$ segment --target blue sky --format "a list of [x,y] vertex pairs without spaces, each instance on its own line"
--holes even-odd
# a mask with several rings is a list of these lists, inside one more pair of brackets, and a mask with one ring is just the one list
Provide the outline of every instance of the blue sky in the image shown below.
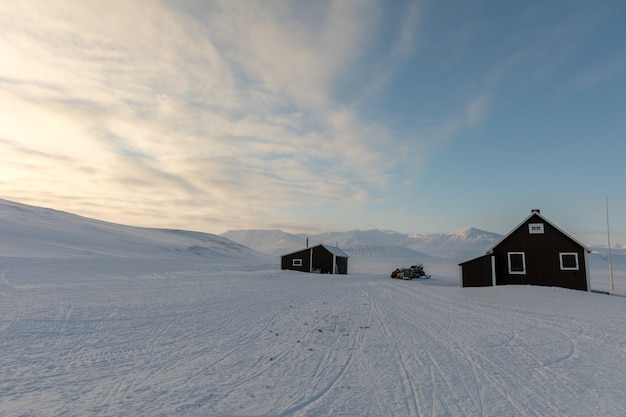
[[380,228],[407,233],[446,233],[470,226],[506,234],[535,208],[587,245],[606,243],[605,196],[610,200],[612,242],[626,244],[626,190],[624,186],[626,151],[626,4],[622,1],[239,1],[37,1],[0,3],[0,197],[64,210],[96,218],[133,225],[180,228],[219,233],[231,229],[279,229],[306,232]]

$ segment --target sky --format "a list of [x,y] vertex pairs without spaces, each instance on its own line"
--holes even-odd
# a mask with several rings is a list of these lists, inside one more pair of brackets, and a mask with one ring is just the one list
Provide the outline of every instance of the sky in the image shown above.
[[537,208],[545,217],[587,245],[607,244],[607,196],[612,244],[626,245],[626,3],[620,0],[576,1],[425,0],[421,1],[219,1],[32,0],[0,2],[0,197],[128,225],[174,228],[220,233],[233,229],[281,229],[290,233],[382,229],[408,233],[449,233],[471,226],[505,235]]

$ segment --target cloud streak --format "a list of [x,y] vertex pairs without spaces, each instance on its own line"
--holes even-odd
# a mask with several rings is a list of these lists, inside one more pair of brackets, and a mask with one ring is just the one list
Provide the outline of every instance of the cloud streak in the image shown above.
[[[290,228],[280,212],[294,207],[333,204],[356,207],[368,199],[381,197],[389,184],[390,150],[397,140],[387,127],[362,118],[353,106],[333,98],[334,82],[347,76],[375,30],[379,11],[375,2],[348,3],[337,1],[305,5],[305,11],[287,2],[214,2],[192,6],[158,2],[43,2],[5,3],[0,7],[0,52],[4,58],[0,74],[0,145],[2,149],[2,193],[9,198],[78,211],[83,214],[136,224],[190,227],[218,232],[225,228],[268,226]],[[412,19],[400,32],[400,44],[393,57],[401,55],[415,23]],[[376,82],[382,84],[394,74],[392,64]]]

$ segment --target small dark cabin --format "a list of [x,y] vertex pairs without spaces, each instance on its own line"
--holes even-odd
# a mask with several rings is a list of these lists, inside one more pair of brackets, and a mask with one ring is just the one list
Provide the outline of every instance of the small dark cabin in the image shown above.
[[586,291],[590,291],[587,253],[591,252],[587,247],[568,235],[543,217],[538,210],[533,210],[532,214],[484,255],[459,264],[462,287],[476,287],[512,284],[523,285],[553,286]]
[[336,247],[323,244],[315,246],[300,250],[296,252],[281,256],[281,269],[295,270],[305,272],[313,273],[336,274],[348,274],[348,255],[340,249]]

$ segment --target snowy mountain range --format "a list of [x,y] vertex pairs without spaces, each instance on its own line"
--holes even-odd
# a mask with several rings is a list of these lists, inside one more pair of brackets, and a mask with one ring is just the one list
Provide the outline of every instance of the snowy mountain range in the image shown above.
[[445,258],[459,261],[481,255],[501,239],[501,235],[473,228],[467,228],[455,233],[449,234],[409,235],[392,231],[375,229],[363,231],[359,230],[343,232],[331,232],[313,235],[297,234],[291,234],[278,230],[233,230],[223,233],[222,236],[262,252],[275,255],[283,254],[306,247],[307,241],[309,245],[316,245],[322,243],[338,246],[352,257],[370,256],[376,254],[388,256],[413,255],[415,259],[432,258]]
[[[466,228],[452,234],[404,234],[393,231],[376,229],[341,232],[330,232],[312,235],[287,233],[280,230],[232,230],[219,235],[191,231],[133,227],[87,218],[56,210],[32,206],[0,199],[0,257],[44,257],[51,258],[84,257],[161,258],[171,256],[203,256],[208,259],[215,258],[244,259],[248,262],[277,263],[276,257],[305,247],[322,243],[338,246],[350,256],[352,265],[382,259],[397,265],[419,262],[426,263],[446,263],[452,265],[481,255],[500,241],[502,235],[474,228]],[[591,265],[603,267],[607,264],[606,248],[592,248]],[[614,249],[613,254],[613,265],[622,268],[626,266],[626,249]]]
[[189,231],[136,227],[117,224],[88,218],[52,209],[37,207],[0,199],[0,245],[1,257],[161,257],[187,255],[248,257],[267,260],[307,246],[323,243],[339,246],[353,258],[367,257],[408,258],[422,261],[443,258],[458,260],[480,255],[499,240],[500,235],[472,228],[462,230],[453,234],[409,235],[391,231],[374,229],[365,231],[331,232],[314,235],[292,234],[277,230],[233,230],[220,235]]
[[[261,252],[279,256],[306,247],[307,243],[311,246],[322,243],[338,246],[350,256],[351,260],[369,258],[385,258],[391,261],[455,264],[480,256],[500,242],[504,235],[469,227],[450,234],[404,234],[393,231],[375,229],[363,231],[359,230],[343,232],[330,232],[312,235],[287,233],[280,230],[230,230],[220,235]],[[590,247],[591,253],[589,257],[591,266],[595,268],[608,268],[607,247]],[[626,249],[617,247],[612,250],[612,259],[614,267],[626,269]]]

